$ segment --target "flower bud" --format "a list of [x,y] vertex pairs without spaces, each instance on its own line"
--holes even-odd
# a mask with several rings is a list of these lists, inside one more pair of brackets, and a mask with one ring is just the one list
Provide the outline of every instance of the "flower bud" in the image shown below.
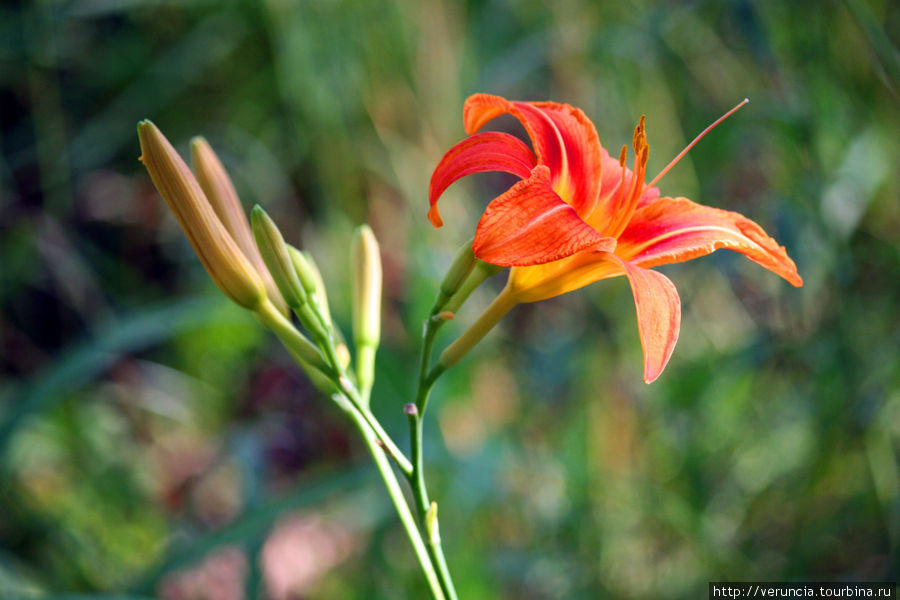
[[351,356],[346,344],[342,343],[338,343],[335,347],[336,355],[338,359],[340,365],[344,370],[348,367],[351,361]]
[[308,300],[316,306],[326,324],[330,326],[330,314],[327,302],[327,296],[323,280],[310,255],[288,244],[288,252],[296,273]]
[[374,371],[375,353],[380,341],[381,298],[382,292],[382,270],[379,246],[370,227],[366,224],[357,228],[353,242],[351,271],[353,280],[352,298],[353,302],[353,331],[357,354],[356,367],[357,378],[363,399],[366,404],[374,380]]
[[478,288],[486,279],[500,272],[504,268],[478,260],[474,269],[452,296],[443,306],[444,311],[454,313],[458,312],[462,305],[467,300],[474,290]]
[[426,512],[425,519],[425,527],[428,538],[428,543],[432,545],[439,544],[441,540],[439,531],[438,516],[438,506],[436,502],[432,501],[429,508]]
[[261,206],[255,205],[251,212],[252,232],[261,256],[282,296],[290,307],[296,311],[306,303],[306,296],[304,288],[300,282],[290,257],[287,245],[278,227]]
[[353,292],[353,317],[354,339],[357,345],[377,346],[380,340],[380,323],[382,284],[382,270],[379,246],[370,227],[366,224],[358,227],[353,241],[352,262]]
[[470,239],[458,252],[451,266],[445,275],[441,283],[438,295],[433,306],[431,314],[434,315],[440,312],[449,300],[459,289],[469,276],[474,268],[478,261],[472,248],[474,240]]
[[299,280],[307,295],[319,293],[319,284],[317,271],[313,268],[305,254],[297,248],[289,245],[288,248],[290,256]]
[[262,278],[269,298],[284,311],[284,302],[278,289],[259,253],[254,241],[247,218],[232,182],[221,162],[212,148],[204,138],[199,136],[191,139],[192,165],[197,179],[215,213],[244,254],[250,261]]
[[186,236],[212,279],[227,296],[242,307],[253,310],[267,297],[261,277],[222,223],[207,199],[200,185],[186,164],[156,126],[147,119],[137,125],[142,154],[140,159],[147,169],[155,186],[178,221]]

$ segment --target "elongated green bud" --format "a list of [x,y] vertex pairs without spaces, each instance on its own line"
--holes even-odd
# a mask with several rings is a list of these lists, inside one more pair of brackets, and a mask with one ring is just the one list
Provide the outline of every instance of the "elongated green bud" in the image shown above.
[[453,262],[444,277],[440,285],[439,291],[431,312],[432,315],[437,314],[443,310],[449,300],[459,289],[469,276],[476,265],[478,261],[472,248],[474,239],[470,239],[458,252]]
[[198,136],[191,140],[192,165],[197,179],[216,215],[244,254],[260,275],[266,288],[267,295],[284,313],[286,309],[284,301],[258,251],[251,232],[248,220],[232,182],[220,160],[212,148],[204,138]]
[[155,186],[176,218],[189,241],[212,279],[229,298],[242,307],[254,310],[267,298],[262,278],[220,220],[193,174],[166,138],[152,122],[145,120],[138,124],[138,132],[142,153],[141,160],[147,169]]
[[290,257],[287,245],[278,227],[261,206],[255,205],[251,212],[251,223],[253,235],[262,258],[282,296],[290,307],[297,310],[306,302],[305,291],[298,277]]
[[333,329],[324,283],[310,255],[288,244],[288,251],[299,280],[305,291],[307,303],[320,320],[324,330],[329,331]]
[[289,253],[296,272],[301,283],[308,295],[319,293],[319,288],[316,273],[303,252],[292,246],[288,246]]
[[356,366],[357,378],[363,398],[367,400],[374,378],[374,362],[375,352],[380,341],[381,298],[382,294],[382,270],[379,246],[369,225],[362,225],[356,230],[353,242],[351,271],[353,279],[353,331],[357,354]]
[[[310,253],[306,251],[300,251],[300,254],[304,260],[304,267],[309,276],[315,281],[317,297],[319,302],[320,308],[327,322],[331,324],[331,318],[326,287],[320,271],[315,261]],[[295,260],[295,267],[298,263]],[[336,334],[340,333],[335,329]]]
[[251,212],[251,228],[262,257],[284,299],[297,316],[300,322],[313,336],[320,347],[331,343],[326,326],[312,308],[305,288],[301,282],[290,255],[289,248],[276,224],[258,204]]

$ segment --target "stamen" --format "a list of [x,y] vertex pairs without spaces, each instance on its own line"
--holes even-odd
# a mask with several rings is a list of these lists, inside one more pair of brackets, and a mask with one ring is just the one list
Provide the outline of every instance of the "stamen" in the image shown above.
[[619,186],[619,191],[616,202],[616,207],[621,206],[625,191],[624,186],[626,182],[626,175],[627,171],[626,167],[627,149],[627,145],[623,145],[620,154],[619,163],[622,170],[622,179]]
[[604,230],[604,234],[613,237],[618,237],[627,224],[641,195],[646,168],[649,147],[646,142],[645,123],[645,117],[642,115],[633,133],[633,147],[635,155],[631,182],[626,191],[625,185],[628,181],[628,169],[626,168],[627,146],[623,146],[619,158],[619,163],[622,170],[622,177],[613,211],[612,218]]
[[651,182],[647,184],[647,187],[652,187],[700,140],[710,131],[720,123],[735,112],[744,105],[748,103],[750,99],[746,98],[715,121],[704,130],[677,155]]
[[633,182],[628,194],[628,204],[632,204],[640,193],[645,174],[649,148],[646,142],[645,123],[645,116],[642,115],[635,129],[633,137],[633,146],[635,153],[635,157],[633,171]]
[[635,151],[635,155],[632,168],[633,176],[631,185],[627,194],[627,198],[626,202],[632,198],[636,187],[640,188],[643,179],[640,172],[641,166],[641,149],[636,140],[638,134],[635,134],[635,142],[633,146]]

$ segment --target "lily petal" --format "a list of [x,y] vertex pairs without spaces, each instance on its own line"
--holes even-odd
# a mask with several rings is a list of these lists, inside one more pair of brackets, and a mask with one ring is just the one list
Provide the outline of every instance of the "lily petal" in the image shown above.
[[580,253],[557,263],[512,269],[507,286],[518,302],[532,302],[556,296],[600,280],[623,275],[628,277],[635,303],[638,327],[644,358],[644,382],[651,383],[662,373],[672,354],[680,332],[681,308],[680,298],[673,283],[661,273],[644,268],[624,260],[615,254],[605,251]]
[[495,132],[485,132],[468,137],[457,144],[446,153],[433,172],[430,183],[429,196],[430,207],[428,215],[429,219],[435,227],[441,227],[443,223],[437,209],[437,201],[443,193],[453,182],[469,174],[492,171],[503,171],[527,180],[537,163],[535,156],[525,143],[510,134]]
[[558,196],[551,186],[550,171],[545,165],[537,165],[529,178],[519,182],[488,205],[478,225],[473,247],[476,256],[486,262],[502,266],[522,266],[543,264],[561,259],[587,249],[613,250],[617,240],[599,234],[579,217],[575,210]]
[[489,121],[505,113],[511,114],[521,122],[531,139],[539,163],[549,167],[552,185],[557,194],[574,207],[580,217],[590,214],[596,204],[600,190],[602,159],[602,148],[594,125],[581,110],[566,104],[550,102],[511,102],[501,97],[485,94],[477,94],[467,99],[464,108],[464,124],[467,132],[471,134],[479,130]]
[[662,373],[672,354],[680,332],[681,308],[680,298],[674,285],[668,278],[659,272],[643,268],[613,255],[609,255],[610,259],[619,263],[629,279],[635,302],[639,334],[644,356],[644,382],[651,383]]
[[628,226],[620,237],[616,253],[625,260],[644,267],[680,262],[708,254],[720,248],[727,248],[739,252],[798,287],[803,283],[795,264],[788,256],[784,247],[768,236],[758,224],[738,213],[704,206],[683,198],[662,198],[637,210]]

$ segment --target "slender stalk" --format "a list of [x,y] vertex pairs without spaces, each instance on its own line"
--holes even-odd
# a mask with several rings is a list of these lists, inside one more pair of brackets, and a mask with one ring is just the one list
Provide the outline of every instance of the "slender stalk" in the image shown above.
[[424,415],[430,391],[437,377],[436,376],[429,378],[429,367],[433,350],[434,343],[437,331],[445,321],[438,319],[433,316],[426,320],[423,331],[423,340],[420,358],[418,384],[416,398],[416,407],[418,411],[419,419],[421,419]]
[[[409,418],[413,465],[413,473],[410,482],[418,511],[420,516],[424,516],[430,505],[430,503],[424,478],[423,451],[422,453],[423,439],[423,419],[419,417],[418,411],[413,410]],[[411,408],[415,409],[414,404]]]
[[381,443],[383,443],[387,451],[395,461],[398,467],[404,474],[408,478],[412,476],[413,468],[406,456],[393,441],[378,421],[366,406],[363,405],[359,393],[347,377],[341,377],[338,382],[342,392],[359,412],[361,416],[374,431]]
[[444,588],[445,594],[447,594],[449,599],[457,600],[457,595],[451,579],[449,569],[443,551],[439,536],[438,538],[434,539],[429,538],[427,548],[434,564],[437,569],[438,574],[442,583],[446,582],[449,588]]
[[419,380],[414,404],[407,405],[406,410],[409,419],[411,444],[412,472],[408,477],[422,524],[427,530],[426,541],[429,554],[439,576],[445,595],[451,600],[456,600],[457,596],[440,541],[436,509],[429,525],[428,518],[431,507],[424,475],[423,442],[423,422],[431,390],[438,377],[448,368],[457,363],[517,302],[508,289],[504,289],[480,318],[455,342],[442,354],[438,364],[430,368],[435,338],[438,330],[445,321],[438,313],[446,309],[455,312],[475,289],[488,277],[496,273],[499,268],[481,262],[449,299],[440,294],[430,317],[425,321],[419,368]]
[[[428,372],[436,333],[443,321],[433,317],[426,320],[423,332],[423,341],[420,362],[419,380],[415,403],[407,406],[406,411],[409,418],[413,470],[409,480],[418,510],[421,524],[425,525],[428,511],[431,505],[429,499],[424,474],[423,443],[423,419],[431,389],[442,369],[434,374]],[[427,535],[427,548],[432,561],[437,568],[443,591],[449,600],[456,600],[457,596],[450,572],[438,536]],[[437,521],[435,516],[435,527],[437,527]]]
[[[367,421],[353,405],[346,406],[346,411],[360,432],[381,476],[393,504],[410,541],[433,596],[437,600],[450,600],[456,597],[445,594],[443,583],[435,569],[430,549],[426,545],[422,538],[421,532],[408,505],[389,461],[384,451],[378,444],[379,438],[372,429]],[[349,404],[350,399],[344,399]]]
[[262,303],[257,307],[255,313],[260,322],[273,332],[291,352],[297,359],[302,359],[301,366],[312,366],[330,378],[333,374],[325,363],[318,349],[304,336],[291,323],[276,307],[269,299],[264,299]]

